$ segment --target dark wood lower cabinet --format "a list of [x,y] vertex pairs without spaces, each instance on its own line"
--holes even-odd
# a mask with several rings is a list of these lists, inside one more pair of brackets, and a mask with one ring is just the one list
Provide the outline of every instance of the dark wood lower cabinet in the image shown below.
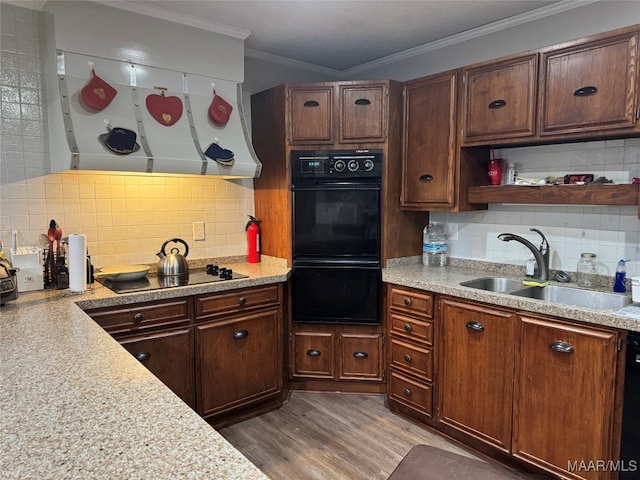
[[439,387],[440,420],[451,427],[492,445],[504,451],[509,451],[511,446],[511,416],[513,397],[513,377],[516,316],[511,312],[444,298],[441,303],[441,373]]
[[529,461],[566,478],[577,479],[602,480],[612,478],[613,471],[603,468],[584,469],[569,473],[570,469],[584,461],[587,465],[591,462],[615,460],[618,454],[615,439],[615,419],[618,335],[615,331],[562,323],[538,317],[522,315],[518,325],[519,347],[517,352],[513,416],[513,456]]
[[139,335],[125,336],[118,338],[118,342],[186,403],[191,407],[195,408],[194,379],[193,332],[193,327],[180,328],[147,333]]
[[196,325],[196,376],[199,387],[197,394],[197,412],[204,417],[216,415],[279,393],[282,387],[280,309],[278,307],[256,313],[203,323]]
[[283,284],[261,286],[193,296],[88,310],[89,315],[177,395],[215,426],[226,425],[280,406],[285,399],[283,359]]
[[383,326],[374,326],[307,324],[292,324],[291,329],[289,347],[289,375],[292,387],[307,390],[333,390],[372,392],[383,392],[386,388],[384,384],[385,366]]
[[[601,326],[585,324],[397,286],[389,285],[387,289],[401,300],[387,305],[387,322],[390,336],[388,400],[390,409],[416,420],[503,462],[565,480],[614,480],[618,478],[615,466],[619,459],[624,383],[625,331]],[[405,304],[409,308],[421,294],[434,299],[434,315],[427,308],[416,308],[411,312],[399,313]],[[425,338],[419,325],[433,323],[432,334]],[[431,375],[427,367],[432,361],[436,366]]]

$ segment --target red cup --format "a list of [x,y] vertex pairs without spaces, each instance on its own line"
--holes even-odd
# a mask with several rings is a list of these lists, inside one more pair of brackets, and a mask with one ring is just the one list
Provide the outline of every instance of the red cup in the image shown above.
[[491,159],[488,164],[488,169],[489,185],[501,185],[502,181],[503,167],[503,159],[499,158],[497,159]]

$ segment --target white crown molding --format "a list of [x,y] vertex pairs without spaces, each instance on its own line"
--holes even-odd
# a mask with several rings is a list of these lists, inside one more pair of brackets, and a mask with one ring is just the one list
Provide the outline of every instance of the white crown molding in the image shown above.
[[426,44],[422,45],[366,63],[340,71],[342,75],[348,76],[410,58],[460,43],[523,24],[596,2],[601,0],[567,0],[498,21]]
[[201,19],[201,18],[175,12],[161,7],[138,4],[123,0],[116,1],[112,0],[91,0],[90,1],[107,6],[172,22],[186,25],[204,30],[221,34],[243,40],[250,36],[252,31]]

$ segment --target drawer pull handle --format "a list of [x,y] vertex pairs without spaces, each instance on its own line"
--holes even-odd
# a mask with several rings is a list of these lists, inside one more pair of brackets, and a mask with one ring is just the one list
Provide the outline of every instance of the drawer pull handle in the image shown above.
[[419,177],[419,180],[424,181],[429,181],[433,180],[433,176],[430,174],[424,174]]
[[361,99],[358,99],[353,102],[357,105],[370,105],[371,103],[370,99],[362,98]]
[[587,96],[595,94],[598,90],[597,87],[593,86],[585,86],[576,90],[573,94],[575,96]]
[[134,355],[137,360],[141,362],[145,361],[149,359],[151,355],[151,353],[146,351],[141,351],[134,354]]
[[557,352],[562,353],[572,353],[574,352],[574,348],[569,343],[561,341],[553,341],[549,346],[551,349]]
[[496,109],[501,108],[507,105],[507,102],[503,99],[499,99],[491,102],[490,103],[488,106],[489,109]]
[[236,339],[241,339],[246,338],[249,334],[248,330],[241,330],[234,332],[233,337]]
[[479,322],[473,321],[469,321],[464,325],[469,329],[470,329],[474,331],[483,331],[484,329],[484,325]]
[[410,298],[406,297],[404,299],[404,305],[407,306],[411,306],[411,302],[412,303]]
[[239,300],[239,304],[240,306],[244,306],[245,305],[247,301],[245,297],[240,297]]
[[411,395],[411,390],[407,388],[407,389],[403,390],[405,391],[403,392],[406,397],[410,397]]
[[309,100],[303,103],[304,107],[318,107],[320,103],[314,100]]
[[413,360],[412,359],[411,355],[407,354],[404,355],[404,360],[408,363],[409,363]]
[[138,313],[134,315],[134,321],[138,323],[143,321],[144,317],[142,313]]
[[410,333],[412,330],[412,326],[410,324],[406,324],[405,323],[404,328],[405,331]]
[[321,352],[319,350],[315,349],[310,349],[306,351],[306,354],[310,356],[320,356],[321,354]]
[[357,351],[353,353],[353,356],[356,358],[363,359],[368,357],[368,354],[365,352],[361,351]]

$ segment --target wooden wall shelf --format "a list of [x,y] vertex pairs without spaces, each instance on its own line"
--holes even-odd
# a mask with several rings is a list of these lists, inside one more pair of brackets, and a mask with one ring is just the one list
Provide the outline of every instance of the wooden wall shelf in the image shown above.
[[513,185],[469,187],[469,203],[504,203],[527,204],[555,204],[578,205],[634,205],[639,207],[638,215],[640,219],[640,185],[624,184],[606,184],[602,185]]

